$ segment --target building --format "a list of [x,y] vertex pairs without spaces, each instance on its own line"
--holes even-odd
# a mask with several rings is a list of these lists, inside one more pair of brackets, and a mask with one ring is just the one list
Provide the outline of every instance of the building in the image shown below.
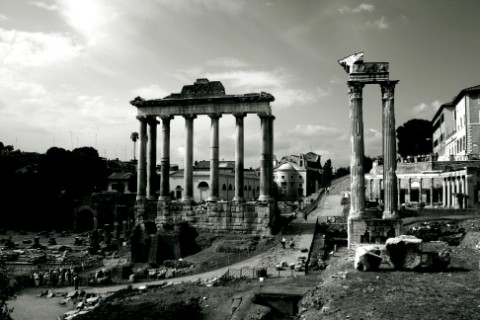
[[475,160],[480,159],[480,85],[461,90],[459,94],[454,97],[452,101],[442,105],[436,113],[432,120],[433,134],[433,151],[437,156],[439,161],[462,160]]
[[321,156],[313,152],[309,152],[305,154],[284,156],[279,162],[279,165],[274,168],[274,181],[277,187],[279,200],[298,200],[306,197],[318,191],[321,185],[322,179],[322,173]]
[[[199,161],[195,163],[193,170],[193,200],[198,203],[207,200],[209,196],[210,182],[210,161]],[[219,161],[219,199],[229,201],[233,199],[235,195],[235,161]],[[246,201],[257,199],[259,195],[260,181],[259,172],[250,168],[251,169],[244,169],[244,197]],[[184,170],[178,170],[170,173],[170,187],[172,188],[170,194],[172,199],[180,200],[183,196],[184,190]]]
[[[398,205],[418,204],[423,207],[450,209],[474,209],[479,207],[480,191],[480,85],[464,89],[449,102],[442,105],[432,119],[433,134],[432,139],[434,156],[420,157],[414,157],[415,161],[411,163],[397,163],[397,181]],[[365,175],[366,183],[366,199],[373,202],[382,202],[384,189],[382,166],[375,162],[371,171]]]

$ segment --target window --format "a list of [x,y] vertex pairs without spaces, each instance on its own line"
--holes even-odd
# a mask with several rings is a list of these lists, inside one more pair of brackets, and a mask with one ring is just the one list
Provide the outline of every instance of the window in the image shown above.
[[303,183],[299,183],[299,187],[302,188],[303,187]]
[[284,176],[281,176],[282,179],[284,179]]
[[294,182],[291,182],[291,187],[294,187]]

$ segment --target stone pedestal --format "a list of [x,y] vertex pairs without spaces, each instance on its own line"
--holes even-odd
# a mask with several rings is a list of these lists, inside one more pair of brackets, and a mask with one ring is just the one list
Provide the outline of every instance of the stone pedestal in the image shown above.
[[400,235],[403,233],[403,223],[401,219],[391,219],[371,218],[367,219],[353,218],[349,217],[347,222],[348,226],[348,240],[349,248],[350,246],[362,243],[372,243],[385,244],[386,239]]

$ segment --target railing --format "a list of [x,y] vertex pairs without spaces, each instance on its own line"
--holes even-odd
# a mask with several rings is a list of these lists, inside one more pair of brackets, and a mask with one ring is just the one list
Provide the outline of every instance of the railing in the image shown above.
[[277,278],[282,277],[293,277],[304,276],[306,272],[300,271],[296,271],[290,268],[280,268],[268,267],[266,268],[250,268],[232,269],[228,269],[222,277],[224,279],[255,279],[261,277]]

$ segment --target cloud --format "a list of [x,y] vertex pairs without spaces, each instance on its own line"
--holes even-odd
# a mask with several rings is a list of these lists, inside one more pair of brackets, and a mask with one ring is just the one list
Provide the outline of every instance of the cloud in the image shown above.
[[243,12],[246,6],[246,0],[154,0],[159,4],[160,4],[170,10],[172,10],[178,13],[185,13],[197,15],[201,14],[205,12],[218,12],[218,11],[230,14],[235,15],[239,14]]
[[104,27],[119,17],[119,13],[111,7],[100,1],[92,0],[84,0],[80,1],[72,0],[58,0],[58,10],[65,21],[68,24],[75,30],[85,37],[87,44],[91,46],[97,44],[99,40],[105,38],[106,34],[103,30]]
[[57,5],[53,4],[50,5],[45,3],[41,1],[30,1],[29,3],[40,8],[50,11],[58,11],[59,7]]
[[348,6],[344,6],[338,9],[338,11],[342,14],[354,13],[369,12],[373,12],[375,9],[375,5],[363,3],[353,8]]
[[0,13],[0,21],[5,21],[10,19],[6,16]]
[[440,101],[436,100],[429,104],[423,102],[418,105],[413,107],[411,111],[411,114],[416,117],[431,118],[433,115],[439,108],[441,104]]
[[378,20],[373,21],[369,21],[367,22],[367,26],[375,28],[381,30],[388,29],[390,25],[390,24],[385,16],[383,16]]
[[249,66],[250,65],[246,63],[235,58],[231,58],[223,57],[224,58],[219,58],[208,61],[206,65],[216,67],[233,68],[240,68]]
[[38,67],[56,65],[60,65],[70,61],[80,56],[82,52],[83,47],[75,43],[71,37],[65,34],[57,33],[28,32],[13,30],[7,30],[0,28],[0,60],[4,66],[17,67]]
[[170,94],[159,86],[159,85],[155,84],[151,84],[151,85],[133,90],[133,95],[135,96],[139,96],[146,99],[156,99],[163,98]]

